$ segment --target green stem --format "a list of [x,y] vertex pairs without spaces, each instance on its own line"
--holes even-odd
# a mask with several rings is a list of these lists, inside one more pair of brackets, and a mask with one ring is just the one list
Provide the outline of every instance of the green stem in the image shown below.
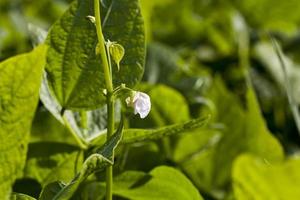
[[87,149],[87,145],[82,141],[74,131],[70,124],[69,123],[65,116],[62,116],[63,120],[65,124],[65,125],[70,132],[77,143],[81,149]]
[[96,28],[98,40],[98,47],[100,51],[100,54],[103,67],[105,80],[108,93],[114,92],[113,91],[113,86],[110,74],[110,68],[108,63],[107,54],[105,47],[104,38],[102,33],[101,20],[100,11],[100,7],[99,0],[94,0],[94,8],[95,16]]
[[[113,87],[111,71],[111,67],[109,64],[108,60],[109,52],[106,52],[105,42],[104,39],[102,31],[101,23],[100,6],[99,0],[94,0],[94,10],[95,14],[96,28],[98,40],[98,46],[101,58],[106,86],[107,92],[106,99],[107,97],[107,112],[108,112],[107,116],[108,120],[107,133],[107,141],[113,135],[114,127],[114,101],[112,97],[113,93]],[[113,176],[113,166],[111,165],[106,168],[106,200],[112,200],[112,196]]]
[[[107,101],[108,119],[107,136],[107,140],[113,135],[114,125],[114,101],[112,97],[108,95]],[[113,166],[111,165],[106,168],[106,200],[112,200],[112,195],[113,177]],[[114,153],[113,156],[111,157],[114,157]]]

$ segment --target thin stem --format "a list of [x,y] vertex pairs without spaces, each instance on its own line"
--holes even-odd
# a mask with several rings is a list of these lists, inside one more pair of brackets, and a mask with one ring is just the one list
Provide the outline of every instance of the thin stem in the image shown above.
[[[108,95],[107,101],[108,119],[107,136],[107,140],[113,135],[114,125],[114,101],[112,97]],[[106,168],[106,200],[112,200],[112,196],[113,178],[113,166],[111,165]],[[111,157],[114,157],[114,153],[113,156]]]
[[[107,141],[113,135],[114,127],[114,101],[112,97],[113,95],[113,87],[110,62],[107,61],[110,59],[108,54],[110,53],[106,51],[106,50],[101,24],[100,5],[99,0],[94,0],[94,10],[95,14],[96,28],[98,40],[98,44],[97,48],[99,48],[102,64],[104,72],[104,76],[106,85],[107,93],[106,97],[107,99],[107,118],[108,122],[107,131]],[[113,166],[111,165],[106,168],[106,200],[112,200],[112,196],[113,176]]]
[[105,80],[107,89],[110,94],[113,90],[113,87],[111,78],[110,73],[110,69],[107,58],[107,53],[105,49],[104,36],[103,38],[101,23],[100,11],[100,7],[99,0],[94,0],[94,10],[95,14],[96,28],[98,40],[98,47],[100,51],[100,54],[103,67]]
[[87,149],[87,145],[82,141],[74,131],[68,121],[65,116],[62,116],[63,120],[65,124],[65,125],[70,132],[73,137],[81,149]]
[[[108,62],[110,71],[110,77],[112,81],[112,68],[110,55],[109,50],[111,44],[107,44],[109,45],[106,45],[106,51],[108,55],[107,58],[108,58]],[[107,42],[110,43],[110,41]]]

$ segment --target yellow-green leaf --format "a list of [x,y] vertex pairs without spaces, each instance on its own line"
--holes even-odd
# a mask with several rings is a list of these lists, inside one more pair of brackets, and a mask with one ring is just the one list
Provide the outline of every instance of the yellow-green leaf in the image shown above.
[[40,46],[30,53],[19,55],[0,63],[0,175],[0,195],[1,199],[5,199],[9,197],[11,191],[11,187],[15,180],[21,175],[25,162],[30,129],[35,110],[37,105],[43,68],[45,64],[45,60],[46,46]]

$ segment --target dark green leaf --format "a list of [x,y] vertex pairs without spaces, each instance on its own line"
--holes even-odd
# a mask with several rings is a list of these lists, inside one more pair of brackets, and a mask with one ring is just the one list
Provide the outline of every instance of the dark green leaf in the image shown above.
[[[47,39],[50,46],[47,58],[48,63],[46,68],[47,70],[49,83],[51,88],[62,107],[72,109],[93,109],[99,107],[104,104],[105,98],[102,92],[105,87],[103,73],[99,57],[95,56],[95,48],[97,43],[97,39],[95,27],[90,21],[86,19],[86,16],[93,15],[93,0],[83,1],[79,0],[74,2],[58,22],[55,23],[51,29]],[[138,0],[120,0],[118,1],[111,1],[111,5],[107,8],[102,7],[101,10],[103,22],[103,29],[105,38],[119,43],[125,48],[126,54],[122,62],[122,67],[118,73],[116,65],[113,68],[113,78],[115,86],[124,83],[130,87],[136,84],[141,78],[143,72],[145,49],[143,21],[141,15]]]
[[[103,132],[107,125],[107,110],[106,105],[102,107],[91,111],[83,111],[77,112],[68,110],[64,111],[64,115],[70,126],[75,133],[86,142],[90,142],[90,141],[104,133]],[[44,105],[51,113],[61,124],[66,125],[64,120],[61,115],[62,111],[62,108],[57,101],[55,97],[51,95],[51,93],[46,76],[44,73],[44,77],[40,92],[40,98]],[[117,123],[120,119],[120,106],[121,106],[118,100],[115,105],[116,109],[115,110],[115,120]]]

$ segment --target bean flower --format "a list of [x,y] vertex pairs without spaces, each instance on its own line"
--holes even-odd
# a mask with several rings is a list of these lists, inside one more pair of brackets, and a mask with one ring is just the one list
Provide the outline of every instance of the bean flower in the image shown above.
[[145,93],[137,91],[133,92],[133,95],[125,99],[126,100],[127,106],[133,107],[134,109],[134,114],[139,114],[142,119],[146,117],[149,113],[151,108],[151,104],[150,97]]

